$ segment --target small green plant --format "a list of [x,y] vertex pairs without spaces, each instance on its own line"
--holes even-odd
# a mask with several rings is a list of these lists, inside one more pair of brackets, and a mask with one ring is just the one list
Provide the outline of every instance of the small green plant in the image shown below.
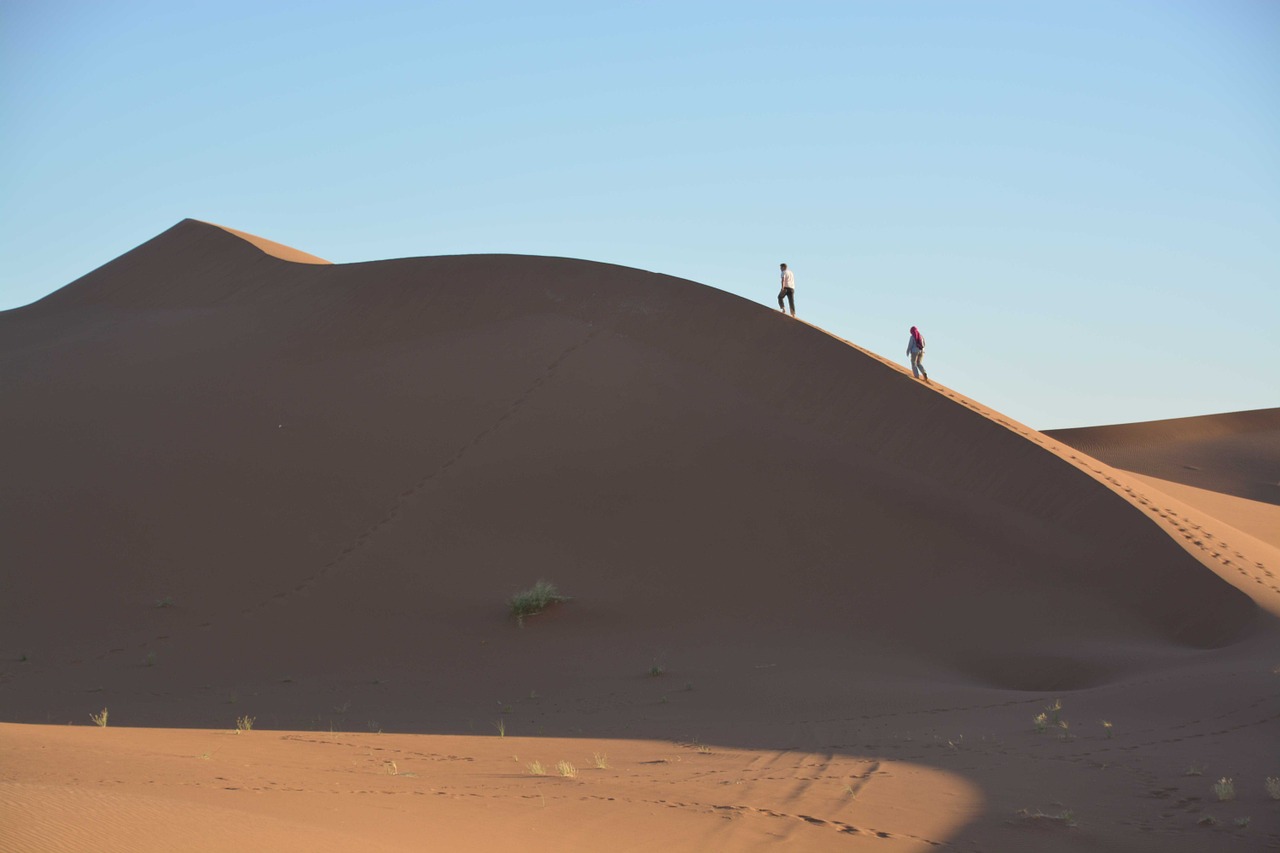
[[1072,740],[1073,737],[1070,733],[1068,721],[1061,720],[1057,723],[1059,730],[1059,739],[1065,741]]
[[1223,777],[1213,785],[1214,793],[1219,801],[1227,801],[1235,799],[1235,791],[1233,779],[1228,777]]
[[1104,730],[1106,738],[1111,739],[1113,736],[1113,725],[1110,721],[1102,720],[1101,724]]
[[656,660],[651,665],[647,673],[651,677],[657,677],[663,675],[665,672],[665,667]]
[[1197,821],[1197,824],[1203,826],[1216,826],[1218,822],[1214,816],[1210,815],[1206,815]]
[[1061,699],[1055,699],[1052,705],[1046,706],[1045,710],[1049,717],[1049,722],[1056,725],[1060,722],[1060,712],[1062,709]]
[[505,738],[506,731],[505,720],[500,719],[494,722],[494,726],[500,738]]
[[108,709],[104,707],[100,713],[94,714],[90,714],[91,719],[97,726],[105,728],[108,724]]
[[1022,822],[1034,825],[1059,825],[1068,828],[1073,828],[1078,825],[1072,810],[1065,810],[1055,813],[1049,813],[1039,810],[1019,809],[1015,814],[1015,818]]
[[236,719],[236,728],[237,732],[248,732],[252,730],[255,720],[256,719],[247,715],[243,715]]
[[535,760],[527,765],[527,768],[531,775],[540,776],[546,775],[546,769],[539,761]]
[[1033,717],[1033,725],[1036,733],[1041,734],[1047,731],[1048,725],[1048,715],[1042,712]]
[[155,602],[155,606],[157,609],[168,608],[172,608],[174,605],[174,601],[172,597],[167,597],[159,599]]
[[608,769],[608,760],[607,755],[596,751],[593,755],[593,766],[598,769]]
[[1267,777],[1264,782],[1265,789],[1269,797],[1274,800],[1280,800],[1280,777]]
[[1247,816],[1243,816],[1235,819],[1234,823],[1237,828],[1244,829],[1248,827],[1251,821],[1251,818]]
[[563,760],[557,763],[557,770],[560,776],[564,778],[576,778],[577,774],[577,769],[573,764]]
[[540,613],[553,604],[570,601],[572,598],[560,594],[554,584],[540,578],[532,588],[512,595],[508,601],[508,606],[511,613],[521,625],[526,617]]
[[155,651],[151,651],[147,654],[144,665],[148,667],[152,667],[156,664],[157,656]]
[[1202,776],[1205,768],[1205,766],[1197,763],[1192,763],[1182,775],[1189,777],[1195,777]]

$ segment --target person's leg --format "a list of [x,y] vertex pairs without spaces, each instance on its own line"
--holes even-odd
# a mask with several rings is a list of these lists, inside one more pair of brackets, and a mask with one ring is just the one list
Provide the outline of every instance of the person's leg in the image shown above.
[[920,372],[923,377],[924,381],[928,382],[928,376],[923,363],[923,351],[922,351],[916,355],[916,362],[919,367]]
[[785,309],[784,298],[788,292],[786,288],[782,288],[778,295],[778,299],[779,309],[785,313]]
[[920,362],[920,353],[915,352],[910,355],[910,363],[914,378],[919,378]]
[[788,287],[786,290],[787,297],[790,307],[791,314],[794,318],[795,313],[794,290]]

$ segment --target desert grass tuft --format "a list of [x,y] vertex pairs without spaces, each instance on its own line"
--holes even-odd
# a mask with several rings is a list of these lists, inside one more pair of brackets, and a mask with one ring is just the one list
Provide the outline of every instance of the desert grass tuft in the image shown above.
[[543,579],[539,579],[530,589],[512,595],[508,600],[508,605],[511,615],[515,617],[518,623],[523,624],[524,618],[540,613],[552,604],[568,602],[572,598],[560,594],[554,584]]
[[608,769],[608,760],[607,755],[596,751],[593,755],[593,766],[598,769]]
[[1267,777],[1264,782],[1265,789],[1269,797],[1274,800],[1280,800],[1280,777]]
[[1226,777],[1222,777],[1213,786],[1214,793],[1219,801],[1227,801],[1235,799],[1236,794],[1233,779]]
[[540,761],[535,760],[527,765],[527,768],[531,775],[542,776],[546,775],[546,770]]
[[94,714],[90,714],[91,719],[97,726],[105,728],[108,724],[108,709],[104,707],[100,713]]
[[246,715],[236,718],[236,730],[241,733],[251,731],[255,722],[255,718]]
[[1112,722],[1104,720],[1100,724],[1103,726],[1106,738],[1111,739],[1114,733]]
[[1065,729],[1060,718],[1060,713],[1062,709],[1061,699],[1055,699],[1051,705],[1046,706],[1042,712],[1033,717],[1033,725],[1036,733],[1044,733],[1051,727]]
[[560,776],[566,778],[576,778],[577,774],[577,769],[573,764],[562,759],[557,765],[557,770]]
[[1251,821],[1251,818],[1247,816],[1244,816],[1235,818],[1234,823],[1237,828],[1244,829],[1248,827]]
[[499,737],[505,738],[506,731],[505,720],[500,719],[493,723]]
[[1018,820],[1028,824],[1049,826],[1056,825],[1072,829],[1078,825],[1074,814],[1070,809],[1055,813],[1044,812],[1038,809],[1032,810],[1023,808],[1017,811],[1014,816]]

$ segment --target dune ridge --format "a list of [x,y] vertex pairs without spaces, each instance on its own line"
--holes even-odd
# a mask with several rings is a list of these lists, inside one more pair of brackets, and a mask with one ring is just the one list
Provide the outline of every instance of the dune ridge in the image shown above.
[[1195,487],[1280,506],[1280,408],[1266,409],[1097,427],[1051,430],[1046,434],[1119,468]]
[[[449,256],[335,265],[223,227],[187,220],[35,304],[0,314],[0,378],[5,446],[21,448],[0,488],[0,534],[10,550],[0,611],[2,718],[23,723],[79,721],[106,704],[123,725],[215,728],[248,711],[267,729],[361,728],[438,735],[472,735],[499,714],[514,734],[672,740],[709,732],[740,749],[801,748],[929,762],[940,756],[915,740],[933,717],[984,731],[993,715],[1024,736],[1033,712],[1062,691],[1098,716],[1108,701],[1136,708],[1197,678],[1209,696],[1233,696],[1226,715],[1171,700],[1130,762],[1156,780],[1186,755],[1160,743],[1164,726],[1192,726],[1251,773],[1263,765],[1249,739],[1275,715],[1256,698],[1274,642],[1276,556],[1267,543],[1228,536],[1213,516],[944,386],[917,384],[901,366],[763,306],[686,280],[602,263],[517,255]],[[991,843],[1015,808],[1054,799],[1036,774],[1045,741],[973,752],[968,770],[986,793],[966,806],[969,837]],[[546,576],[574,599],[518,628],[504,615],[504,598]],[[1063,767],[1082,775],[1112,747],[1090,741]]]

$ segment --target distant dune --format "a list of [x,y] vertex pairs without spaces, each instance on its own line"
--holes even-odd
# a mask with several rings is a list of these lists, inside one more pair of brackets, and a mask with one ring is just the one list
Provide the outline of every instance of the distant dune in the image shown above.
[[[1147,752],[1123,757],[1160,788],[1186,754],[1156,745],[1167,727],[1211,716],[1217,753],[1261,773],[1256,730],[1222,735],[1239,706],[1274,721],[1275,698],[1251,706],[1275,638],[1276,566],[1266,541],[1218,548],[1211,511],[1177,503],[1112,466],[1276,504],[1279,411],[1039,434],[945,387],[918,383],[899,366],[777,311],[693,282],[608,264],[530,256],[446,256],[339,265],[233,230],[189,219],[33,305],[0,314],[0,435],[9,455],[1,483],[0,718],[17,723],[82,723],[103,705],[126,726],[221,727],[250,712],[264,729],[393,731],[439,735],[492,734],[495,718],[522,736],[719,740],[742,749],[805,749],[935,763],[972,778],[985,794],[964,800],[971,829],[945,832],[999,850],[1015,808],[1067,798],[1120,813],[1074,780],[1062,792],[1032,780],[1055,767],[1031,729],[1032,713],[1065,691],[1076,691],[1094,729],[1104,714],[1122,717]],[[573,599],[517,627],[504,611],[506,597],[545,577]],[[1116,824],[1091,835],[1126,849],[1179,849],[1181,836],[1144,837]],[[1005,749],[951,765],[956,739],[989,735]],[[1168,715],[1149,706],[1195,682],[1206,693]],[[1088,777],[1093,754],[1060,765],[1073,780]],[[1080,833],[1057,835],[1045,849],[1076,849]],[[1130,797],[1120,779],[1099,784],[1114,797]],[[1255,810],[1255,835],[1280,829]],[[1224,693],[1223,673],[1249,671]]]
[[1268,409],[1109,426],[1051,430],[1046,434],[1117,467],[1175,482],[1280,506],[1280,408]]

